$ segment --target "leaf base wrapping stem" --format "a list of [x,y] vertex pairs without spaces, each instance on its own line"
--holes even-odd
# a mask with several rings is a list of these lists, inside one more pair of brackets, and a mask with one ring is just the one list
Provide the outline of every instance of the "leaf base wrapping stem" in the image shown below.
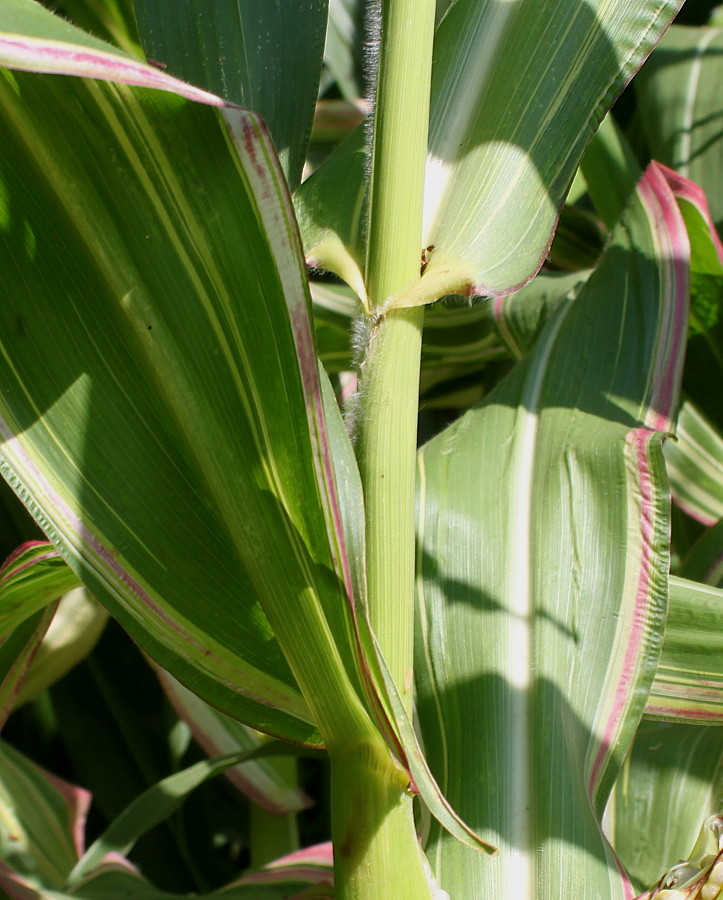
[[428,879],[428,867],[417,838],[412,809],[413,798],[406,789],[405,774],[395,766],[384,744],[380,741],[362,744],[349,753],[331,760],[332,814],[335,878],[335,896],[341,900],[378,900],[382,896],[403,900],[424,900],[433,896]]

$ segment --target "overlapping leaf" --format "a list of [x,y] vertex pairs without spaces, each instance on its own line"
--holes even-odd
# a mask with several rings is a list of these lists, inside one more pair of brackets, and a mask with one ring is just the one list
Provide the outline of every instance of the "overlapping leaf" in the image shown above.
[[[516,3],[470,0],[456,0],[440,24],[435,45],[423,246],[434,247],[423,281],[398,300],[405,306],[456,291],[498,295],[520,286],[536,272],[547,253],[558,210],[585,147],[609,105],[648,54],[680,5],[676,2],[595,2],[522,0]],[[297,206],[308,258],[338,273],[363,297],[363,199],[365,174],[363,140],[360,134],[330,159],[298,192]],[[334,202],[341,191],[348,202]]]
[[295,0],[293,4],[245,0],[229,3],[224,0],[181,0],[170,5],[162,0],[134,0],[141,38],[146,52],[168,72],[222,97],[228,101],[254,111],[265,120],[275,144],[285,173],[293,188],[299,184],[317,96],[326,28],[328,0]]
[[79,585],[78,577],[67,565],[58,551],[48,542],[29,542],[16,550],[5,562],[0,570],[0,634],[7,635],[28,617]]
[[[106,614],[82,598],[72,596],[79,584],[78,577],[66,564],[56,549],[46,542],[31,542],[22,546],[6,560],[0,572],[0,725],[4,723],[16,702],[21,702],[62,675],[89,651],[102,629]],[[65,618],[71,609],[71,623]],[[52,624],[52,634],[47,632]]]
[[[259,120],[242,114],[228,121],[237,159],[206,111],[167,96],[130,92],[118,87],[8,75],[1,99],[7,123],[5,158],[14,160],[6,175],[5,260],[16,276],[13,307],[6,310],[5,378],[13,386],[3,415],[7,477],[92,590],[152,657],[212,704],[260,729],[300,742],[318,744],[317,724],[326,739],[342,743],[375,734],[368,707],[431,807],[454,833],[476,845],[480,842],[457,820],[427,770],[410,724],[399,721],[363,618],[355,622],[354,594],[363,599],[363,549],[346,553],[343,533],[358,541],[363,521],[353,453],[334,402],[332,432],[345,437],[343,446],[327,430],[311,332],[304,266],[280,172]],[[76,133],[69,136],[65,120],[76,107],[84,111]],[[101,141],[115,162],[110,170],[92,154]],[[19,186],[35,182],[39,191],[25,199]],[[13,329],[26,333],[32,327],[32,340],[15,342]],[[32,364],[39,351],[46,362],[41,372]],[[42,215],[49,207],[59,218],[50,224]],[[347,498],[338,503],[335,479]]]
[[723,725],[723,591],[714,587],[670,576],[670,603],[661,658],[646,706],[646,716],[669,721],[683,721]]
[[649,168],[600,265],[574,300],[563,301],[540,335],[535,348],[483,403],[428,444],[420,453],[419,533],[418,712],[432,769],[466,820],[500,848],[500,860],[489,866],[433,830],[427,852],[443,887],[464,896],[558,900],[573,884],[576,898],[628,898],[631,889],[599,828],[603,804],[642,713],[657,662],[664,619],[668,562],[668,494],[660,435],[671,428],[681,370],[688,279],[684,261],[689,253],[685,229],[663,172]]
[[[129,847],[155,823],[164,820],[191,790],[241,759],[241,753],[199,763],[162,781],[136,799],[89,849],[84,852],[85,819],[90,801],[88,793],[52,776],[6,745],[0,743],[0,842],[3,852],[3,862],[0,866],[0,889],[13,900],[90,900],[110,896],[136,897],[140,900],[182,900],[183,895],[171,894],[153,887],[118,851]],[[292,891],[302,891],[310,885],[329,886],[333,880],[330,844],[306,849],[271,863],[262,870],[202,896],[230,900],[283,900]]]
[[[318,742],[314,720],[277,645],[260,602],[276,607],[276,625],[297,648],[285,648],[313,680],[326,668],[322,681],[355,695],[339,668],[355,669],[347,638],[348,602],[334,568],[343,569],[312,338],[308,326],[305,275],[272,152],[255,119],[238,119],[234,135],[247,152],[239,165],[211,111],[172,96],[86,82],[6,73],[2,82],[2,257],[8,299],[3,309],[4,471],[34,514],[92,589],[156,659],[229,713],[296,740]],[[339,646],[329,645],[319,615],[339,634]],[[314,625],[290,621],[289,604]],[[324,651],[308,644],[322,639]]]
[[606,815],[606,831],[639,890],[652,886],[672,864],[688,857],[701,825],[706,817],[720,812],[720,794],[723,787],[723,758],[719,729],[657,722],[643,722],[616,785]]
[[719,88],[723,75],[723,30],[719,27],[687,27],[675,25],[668,31],[635,84],[640,103],[643,127],[652,157],[676,170],[706,190],[714,221],[723,226],[723,157],[720,125],[723,112],[723,97]]
[[113,46],[76,28],[60,17],[52,14],[35,0],[4,0],[0,12],[0,64],[17,69],[64,74],[70,74],[168,90],[201,102],[223,107],[224,102],[221,98],[180,81]]

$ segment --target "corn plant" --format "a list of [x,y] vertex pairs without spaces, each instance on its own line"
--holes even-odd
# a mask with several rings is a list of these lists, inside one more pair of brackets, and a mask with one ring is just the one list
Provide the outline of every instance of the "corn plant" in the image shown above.
[[[678,0],[423,0],[163,3],[158,0],[69,0],[55,13],[33,0],[3,0],[0,15],[0,130],[0,469],[47,539],[21,545],[0,571],[2,715],[58,677],[40,666],[48,633],[74,600],[88,617],[72,659],[84,656],[109,614],[138,645],[209,758],[174,768],[85,843],[86,791],[52,777],[7,742],[0,744],[1,884],[10,898],[175,897],[153,882],[154,858],[134,869],[127,857],[142,834],[171,816],[185,796],[223,770],[249,798],[286,817],[263,827],[270,846],[225,885],[210,882],[187,846],[181,854],[203,896],[251,898],[618,900],[720,896],[723,823],[720,774],[721,668],[721,426],[709,385],[720,374],[723,249],[715,229],[719,190],[720,137],[698,130],[721,115],[719,95],[705,88],[719,63],[720,30],[674,28],[654,52],[681,4]],[[292,758],[317,753],[331,766],[330,846],[300,848],[287,817],[306,804]],[[318,95],[329,89],[372,113],[329,152],[319,145],[324,105]],[[606,112],[653,51],[638,79],[638,115],[626,136]],[[686,346],[701,346],[698,372],[684,366]],[[678,516],[671,552],[671,482]]]

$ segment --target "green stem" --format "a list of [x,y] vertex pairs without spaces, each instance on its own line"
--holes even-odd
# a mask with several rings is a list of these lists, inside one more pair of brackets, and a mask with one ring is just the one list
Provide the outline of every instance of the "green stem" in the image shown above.
[[[422,222],[435,0],[383,0],[381,41],[376,99],[366,283],[374,318],[367,353],[361,368],[357,447],[365,497],[368,601],[371,623],[393,677],[411,712],[411,699],[415,538],[414,507],[417,418],[423,313],[421,309],[381,312],[384,303],[420,279]],[[410,798],[404,780],[380,738],[360,742],[349,752],[331,753],[335,889],[341,900],[376,900],[380,897],[416,900],[431,896],[423,856],[417,839]]]
[[336,760],[332,754],[332,829],[334,842],[335,896],[343,900],[379,900],[382,896],[400,900],[423,900],[430,897],[424,858],[416,836],[411,798],[406,791],[402,772],[394,766],[384,742],[380,738],[357,746],[354,751]]
[[[411,710],[414,567],[414,490],[422,310],[392,310],[374,323],[366,358],[362,365],[357,445],[366,504],[368,601],[371,623],[393,677]],[[383,5],[382,37],[375,116],[367,273],[367,291],[372,307],[379,307],[420,278],[422,220],[435,0],[388,0]]]

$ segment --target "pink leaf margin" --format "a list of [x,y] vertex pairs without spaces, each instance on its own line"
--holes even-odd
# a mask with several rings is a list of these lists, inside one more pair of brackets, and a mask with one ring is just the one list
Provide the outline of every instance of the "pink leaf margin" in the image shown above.
[[222,107],[228,104],[221,98],[173,77],[146,63],[111,51],[104,51],[76,44],[37,38],[0,31],[0,63],[7,68],[38,73],[67,75],[115,82],[133,86],[168,91],[190,100],[212,106]]
[[333,885],[333,851],[331,842],[324,842],[289,854],[266,865],[261,871],[248,875],[233,884],[239,885],[262,885],[297,881],[317,885]]
[[667,486],[660,483],[662,475],[653,459],[663,438],[674,430],[674,419],[678,408],[687,333],[690,284],[690,243],[675,191],[686,187],[687,180],[654,162],[649,165],[637,187],[637,194],[647,217],[659,264],[661,281],[661,312],[643,427],[633,430],[628,436],[626,453],[638,500],[641,518],[638,559],[629,561],[638,569],[635,591],[625,626],[625,647],[621,649],[621,664],[614,676],[616,687],[607,707],[598,748],[589,768],[588,791],[591,800],[596,796],[611,755],[619,740],[622,727],[650,651],[658,656],[663,644],[649,632],[648,621],[661,599],[657,596],[662,575],[656,568],[654,548],[660,540],[663,528],[670,530],[661,517],[670,504]]

